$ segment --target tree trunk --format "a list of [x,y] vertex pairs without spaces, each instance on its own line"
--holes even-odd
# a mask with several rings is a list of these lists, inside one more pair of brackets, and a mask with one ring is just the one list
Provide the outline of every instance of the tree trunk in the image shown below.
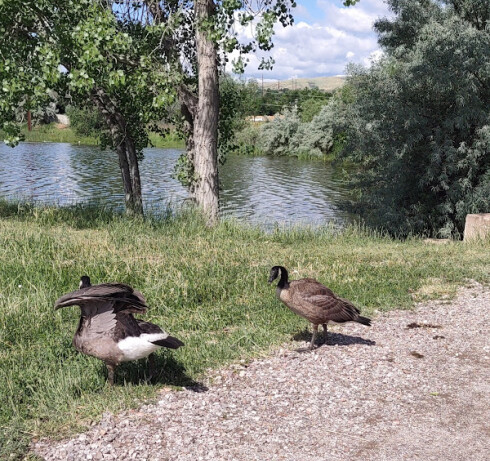
[[213,0],[196,0],[194,8],[197,23],[196,30],[197,59],[198,63],[198,100],[197,109],[194,120],[193,132],[194,144],[194,171],[196,178],[194,189],[194,196],[198,205],[202,208],[206,215],[210,224],[214,224],[218,220],[219,202],[219,191],[217,152],[217,135],[219,104],[217,54],[216,45],[210,37],[208,27],[209,19],[214,16],[215,8]]
[[[184,85],[180,85],[178,89],[178,93],[181,104],[181,111],[184,120],[183,125],[183,129],[186,141],[186,155],[189,162],[191,162],[193,169],[194,167],[195,150],[194,139],[194,122],[196,115],[198,98]],[[194,197],[195,183],[192,178],[188,178],[190,180],[189,191]]]
[[125,201],[126,213],[129,215],[143,215],[143,208],[141,184],[138,161],[134,141],[128,133],[126,122],[123,115],[117,110],[117,106],[104,91],[103,89],[99,88],[92,92],[91,99],[94,103],[103,117],[110,131],[114,146],[118,156],[125,195]]
[[139,164],[137,156],[135,144],[133,139],[126,134],[126,138],[125,142],[126,146],[126,153],[128,160],[130,172],[132,196],[131,198],[132,208],[132,214],[143,215],[143,207],[141,183],[139,168]]

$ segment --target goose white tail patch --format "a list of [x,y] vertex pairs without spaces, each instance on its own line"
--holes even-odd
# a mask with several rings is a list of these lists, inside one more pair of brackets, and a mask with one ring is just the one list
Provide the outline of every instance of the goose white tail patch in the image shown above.
[[119,349],[124,353],[122,361],[129,361],[136,360],[147,357],[149,355],[160,348],[160,346],[153,344],[152,341],[156,341],[164,339],[168,337],[168,333],[157,333],[153,334],[142,334],[137,337],[128,337],[119,342],[118,345]]

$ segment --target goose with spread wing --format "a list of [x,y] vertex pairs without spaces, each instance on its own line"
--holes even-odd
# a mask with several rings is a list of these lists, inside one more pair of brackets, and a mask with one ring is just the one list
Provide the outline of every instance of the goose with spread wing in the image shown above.
[[169,335],[157,325],[134,318],[133,314],[145,313],[148,307],[142,294],[128,285],[120,283],[105,283],[97,285],[91,285],[89,276],[82,276],[78,290],[67,294],[59,298],[55,304],[55,309],[76,305],[81,308],[81,315],[78,327],[73,340],[73,345],[78,351],[102,360],[107,366],[109,384],[113,385],[116,366],[123,362],[135,360],[147,357],[161,347],[176,349],[184,345],[180,340]]
[[316,280],[311,278],[307,278],[291,281],[288,280],[288,271],[282,266],[273,266],[270,271],[270,276],[268,282],[271,283],[280,276],[280,279],[277,285],[276,294],[279,299],[294,312],[310,321],[313,329],[313,334],[309,347],[311,350],[314,346],[319,324],[323,325],[324,337],[324,341],[326,341],[328,322],[343,323],[351,321],[360,323],[367,326],[371,326],[371,320],[360,315],[360,310],[349,301],[337,296],[328,288]]

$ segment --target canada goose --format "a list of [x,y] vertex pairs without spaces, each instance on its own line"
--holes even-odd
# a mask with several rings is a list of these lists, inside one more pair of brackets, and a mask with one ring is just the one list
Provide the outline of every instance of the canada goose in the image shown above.
[[148,356],[161,347],[176,349],[184,345],[180,340],[169,335],[157,325],[134,318],[133,313],[146,313],[147,307],[145,299],[140,292],[127,285],[119,283],[106,283],[92,286],[88,276],[82,276],[78,290],[64,295],[57,300],[54,307],[57,309],[68,306],[77,305],[81,308],[81,315],[78,327],[73,340],[74,347],[80,352],[100,359],[106,364],[108,371],[108,380],[110,385],[114,384],[114,368],[122,362],[140,359]]
[[273,266],[270,271],[270,276],[267,282],[271,283],[280,275],[280,279],[277,285],[276,294],[279,299],[294,312],[312,322],[313,333],[309,349],[313,348],[318,330],[318,325],[323,324],[324,340],[326,343],[327,331],[327,324],[329,321],[340,323],[351,321],[357,322],[367,326],[371,326],[371,319],[360,316],[360,310],[349,301],[337,296],[328,288],[314,279],[308,278],[291,281],[288,280],[288,271],[282,266]]

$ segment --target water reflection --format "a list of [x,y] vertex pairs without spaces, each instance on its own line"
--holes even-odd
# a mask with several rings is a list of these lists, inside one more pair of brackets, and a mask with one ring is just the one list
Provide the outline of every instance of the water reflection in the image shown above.
[[224,215],[232,215],[259,222],[269,222],[274,221],[291,223],[298,222],[319,223],[331,220],[340,221],[348,217],[339,209],[337,203],[345,196],[346,192],[340,180],[336,178],[330,165],[314,161],[300,161],[294,158],[282,157],[230,157],[221,172],[222,188],[222,211]]
[[[232,156],[220,170],[221,184],[221,209],[223,215],[269,226],[275,223],[322,223],[329,222],[340,223],[349,218],[347,214],[338,209],[337,204],[347,193],[331,166],[321,162],[301,161],[293,158],[253,157]],[[95,202],[122,208],[125,202],[116,153],[109,151],[100,151],[97,147],[79,146],[62,143],[23,143],[13,149],[0,144],[0,196],[10,198],[63,205],[84,202]],[[173,149],[145,148],[145,157],[140,166],[143,186],[143,201],[149,210],[165,208],[169,203],[178,205],[188,198],[187,191],[171,176],[180,151]]]

